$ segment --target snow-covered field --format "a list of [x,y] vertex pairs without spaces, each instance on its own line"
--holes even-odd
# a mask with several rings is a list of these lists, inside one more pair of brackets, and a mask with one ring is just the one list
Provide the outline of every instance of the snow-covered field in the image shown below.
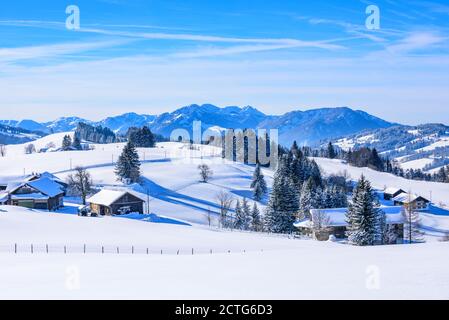
[[[154,149],[139,149],[141,158],[146,160],[142,167],[144,182],[140,192],[149,193],[152,216],[89,218],[78,217],[71,206],[58,213],[48,213],[7,206],[0,207],[0,284],[0,298],[84,299],[103,298],[142,299],[146,298],[161,299],[310,299],[314,298],[345,299],[449,298],[449,244],[435,241],[425,244],[359,248],[336,243],[324,243],[263,234],[224,231],[216,228],[217,201],[216,194],[223,189],[238,198],[251,197],[249,186],[254,167],[221,161],[219,149],[206,146],[190,154],[185,145],[165,142]],[[70,172],[70,166],[83,165],[88,167],[95,183],[109,186],[118,184],[115,178],[113,161],[121,152],[122,144],[96,145],[95,150],[79,152],[59,152],[28,155],[23,154],[23,146],[8,146],[8,155],[0,160],[0,176],[12,176],[35,171],[49,171],[64,179]],[[354,168],[336,160],[316,159],[325,173],[336,173],[347,170],[354,180],[364,173],[376,187],[395,186],[427,196],[431,189],[434,202],[449,202],[449,185],[405,180],[394,176],[366,169]],[[449,216],[424,214],[423,221],[433,240],[438,240],[442,233],[449,229]],[[200,183],[197,166],[203,162],[208,162],[215,173],[209,184]],[[47,137],[35,143],[45,146],[51,140],[63,140],[61,135]],[[272,184],[272,172],[264,171],[268,184]],[[212,227],[208,226],[208,212],[212,214]],[[87,254],[80,254],[84,244],[87,244]],[[18,254],[13,253],[16,242],[19,250]],[[63,246],[68,248],[69,254],[63,254]],[[50,250],[49,255],[44,250],[48,243]],[[131,246],[135,246],[136,254],[131,254]],[[101,254],[101,247],[105,247],[105,254]],[[120,246],[120,255],[114,250]]]
[[[332,243],[326,243],[236,232],[211,231],[204,228],[148,223],[120,218],[92,219],[66,215],[35,212],[20,208],[4,207],[0,213],[1,241],[18,241],[21,246],[33,242],[37,244],[81,244],[85,242],[110,245],[129,244],[158,248],[163,246],[166,253],[162,255],[152,250],[150,256],[143,253],[134,254],[96,253],[80,254],[44,253],[0,253],[0,281],[1,287],[0,298],[5,299],[23,298],[28,299],[252,299],[413,299],[449,299],[449,272],[447,268],[449,243],[438,243],[361,248]],[[174,252],[181,248],[185,248],[184,254],[178,256]],[[214,248],[213,255],[200,249]],[[190,247],[194,247],[199,253],[190,254]]]

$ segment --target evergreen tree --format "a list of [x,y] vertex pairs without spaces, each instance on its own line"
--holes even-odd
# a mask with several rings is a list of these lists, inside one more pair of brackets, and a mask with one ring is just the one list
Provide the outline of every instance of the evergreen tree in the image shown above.
[[76,150],[80,150],[82,149],[81,142],[81,141],[78,135],[76,133],[74,139],[72,143],[72,147],[76,149]]
[[145,126],[141,128],[130,128],[127,135],[128,137],[128,141],[130,141],[136,146],[134,147],[143,148],[154,148],[156,143],[155,138],[155,137],[151,131],[147,126]]
[[261,232],[263,229],[263,225],[259,210],[256,202],[254,202],[253,208],[251,212],[251,230],[257,232]]
[[268,231],[275,233],[289,233],[293,231],[293,224],[299,208],[299,203],[298,194],[295,189],[295,186],[289,174],[288,165],[288,155],[283,155],[280,160],[274,177],[273,188],[270,197],[265,216],[265,224]]
[[62,146],[62,150],[66,151],[69,150],[72,145],[72,140],[70,136],[71,135],[65,135],[63,138]]
[[337,156],[335,149],[331,142],[329,142],[327,150],[327,154],[328,158],[333,159],[335,159]]
[[265,181],[263,173],[261,172],[261,168],[259,164],[257,164],[254,172],[252,181],[251,186],[251,188],[253,191],[254,200],[259,201],[261,201],[267,192],[267,188],[266,181]]
[[310,218],[311,216],[310,210],[312,209],[313,198],[314,194],[314,188],[315,190],[313,179],[310,178],[306,183],[304,183],[301,193],[299,204],[299,211],[302,217],[300,218]]
[[240,200],[237,200],[234,212],[235,210],[234,228],[239,230],[243,230],[244,222],[245,224],[245,219]]
[[251,219],[251,209],[248,202],[246,198],[244,198],[242,204],[242,216],[244,217],[243,224],[243,230],[248,230],[250,229]]
[[349,206],[347,214],[347,221],[349,225],[347,229],[347,233],[348,239],[351,244],[361,246],[374,245],[378,239],[379,231],[379,216],[381,215],[381,211],[378,206],[373,190],[369,181],[362,175],[361,179],[359,181],[353,196],[352,202]]
[[124,181],[126,180],[132,183],[138,182],[140,177],[140,165],[139,156],[134,146],[130,141],[125,146],[118,160],[116,165],[115,172],[119,179],[119,180]]

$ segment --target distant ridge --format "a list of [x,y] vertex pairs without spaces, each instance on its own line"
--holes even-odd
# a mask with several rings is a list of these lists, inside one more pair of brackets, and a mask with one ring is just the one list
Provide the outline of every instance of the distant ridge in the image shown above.
[[185,129],[191,132],[193,121],[201,121],[203,130],[213,127],[240,129],[252,128],[271,129],[278,129],[281,144],[290,145],[294,140],[303,145],[317,145],[320,141],[358,133],[362,131],[390,127],[394,124],[364,112],[346,107],[332,108],[323,108],[304,111],[292,111],[280,116],[268,115],[251,106],[242,107],[232,106],[221,108],[211,104],[193,104],[173,111],[157,115],[151,115],[139,114],[131,112],[116,116],[112,116],[100,121],[96,122],[76,117],[65,117],[45,123],[39,123],[32,120],[17,121],[13,120],[1,120],[0,124],[6,124],[31,131],[39,131],[47,133],[55,133],[75,130],[79,122],[83,122],[93,125],[100,125],[108,128],[119,134],[125,134],[130,127],[140,127],[147,125],[155,133],[168,137],[174,129]]

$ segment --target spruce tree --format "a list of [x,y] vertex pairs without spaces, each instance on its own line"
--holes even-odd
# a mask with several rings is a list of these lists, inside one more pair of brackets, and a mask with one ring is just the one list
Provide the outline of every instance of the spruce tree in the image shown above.
[[69,150],[72,145],[72,140],[70,136],[71,135],[66,135],[63,137],[62,148],[65,151]]
[[347,222],[349,225],[347,229],[347,234],[349,242],[354,245],[363,246],[374,245],[378,239],[379,229],[379,218],[381,214],[381,210],[379,209],[374,192],[369,181],[362,175],[354,192],[352,202],[349,206],[347,214]]
[[116,164],[115,173],[119,179],[119,180],[124,181],[128,181],[132,183],[138,182],[140,178],[140,165],[139,156],[134,146],[130,141],[125,146]]
[[74,139],[72,143],[72,147],[76,149],[76,150],[80,150],[82,149],[81,142],[81,141],[78,135],[76,133]]
[[254,200],[259,201],[261,201],[267,192],[267,187],[266,182],[264,178],[264,176],[261,170],[260,164],[257,164],[254,172],[252,181],[251,186],[251,188],[253,191]]
[[297,192],[288,170],[288,156],[285,155],[280,158],[279,164],[274,177],[273,188],[266,211],[265,220],[266,227],[269,232],[278,233],[289,233],[293,231],[293,224],[299,208],[299,201]]
[[241,205],[240,200],[237,200],[235,208],[235,215],[234,224],[234,228],[239,230],[243,230],[244,225],[245,221],[244,213]]
[[301,191],[301,194],[299,202],[299,210],[302,217],[300,218],[310,218],[311,216],[310,210],[312,209],[313,198],[314,190],[314,183],[312,179],[309,179],[306,183],[305,182]]
[[248,230],[250,229],[251,219],[251,209],[248,202],[246,198],[244,198],[242,204],[242,216],[244,217],[243,224],[243,230]]
[[327,150],[327,154],[328,158],[333,159],[335,159],[337,156],[336,152],[334,148],[334,147],[331,142],[329,142]]
[[261,232],[263,228],[263,225],[259,209],[256,202],[255,201],[251,212],[251,230],[257,232]]

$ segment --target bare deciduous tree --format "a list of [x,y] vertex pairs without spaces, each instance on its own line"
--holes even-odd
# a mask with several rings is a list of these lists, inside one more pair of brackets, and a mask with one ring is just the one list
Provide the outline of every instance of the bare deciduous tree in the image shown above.
[[213,174],[213,172],[208,165],[204,164],[202,164],[198,166],[198,168],[200,171],[201,182],[206,183],[207,183],[212,176]]
[[25,148],[25,154],[29,154],[36,153],[36,149],[34,144],[28,144]]
[[414,204],[412,200],[412,194],[409,190],[408,197],[408,203],[404,205],[402,212],[405,221],[404,230],[404,238],[411,244],[417,242],[424,242],[423,235],[424,235],[420,228],[421,224],[420,215],[416,209]]
[[49,142],[46,146],[47,150],[48,149],[56,148],[56,144],[53,142]]
[[229,220],[228,212],[229,212],[233,204],[234,200],[233,196],[225,191],[221,191],[217,194],[216,199],[220,208],[220,215],[219,222],[220,220],[220,225],[222,228],[226,228],[230,226],[232,224]]
[[70,174],[67,178],[67,182],[69,186],[69,191],[71,195],[78,196],[82,197],[83,205],[87,204],[86,203],[86,199],[88,195],[92,189],[92,181],[90,173],[82,167],[75,167],[75,174]]

